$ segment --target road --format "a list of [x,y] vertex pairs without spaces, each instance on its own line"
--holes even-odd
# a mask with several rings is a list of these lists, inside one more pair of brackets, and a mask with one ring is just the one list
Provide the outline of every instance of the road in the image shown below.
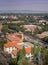
[[40,45],[44,46],[46,43],[43,41],[39,39],[28,35],[24,35],[24,38],[29,42],[39,43]]

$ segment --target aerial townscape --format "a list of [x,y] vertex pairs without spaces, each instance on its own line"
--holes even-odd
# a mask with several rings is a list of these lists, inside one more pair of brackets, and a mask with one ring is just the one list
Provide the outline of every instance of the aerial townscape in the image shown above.
[[25,64],[28,65],[26,64],[31,65],[48,65],[48,15],[38,14],[0,14],[0,64],[3,65],[23,65]]
[[48,0],[0,0],[0,65],[48,65]]

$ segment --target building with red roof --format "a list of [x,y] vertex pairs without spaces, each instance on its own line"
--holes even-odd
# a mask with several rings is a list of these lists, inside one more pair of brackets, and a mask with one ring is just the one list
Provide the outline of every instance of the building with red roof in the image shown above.
[[30,57],[32,52],[33,47],[34,47],[31,43],[27,42],[23,42],[23,33],[13,33],[11,34],[7,33],[6,36],[7,39],[9,40],[8,43],[4,44],[4,51],[10,54],[11,54],[12,58],[16,58],[17,54],[20,49],[20,52],[23,48],[24,46],[26,53],[26,54],[30,55],[27,57]]
[[6,37],[8,40],[8,41],[12,41],[21,42],[23,41],[23,33],[14,33],[10,34],[8,33],[7,32]]
[[4,45],[4,51],[12,55],[12,58],[16,58],[18,50],[19,51],[20,49],[20,52],[23,48],[24,46],[26,53],[26,54],[31,55],[33,47],[34,46],[30,44],[32,43],[27,42],[23,42],[19,43],[14,41],[13,42],[9,42],[5,44]]

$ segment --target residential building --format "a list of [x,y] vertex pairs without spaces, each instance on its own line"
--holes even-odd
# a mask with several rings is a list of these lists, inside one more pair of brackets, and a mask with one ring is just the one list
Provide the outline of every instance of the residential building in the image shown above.
[[42,39],[43,38],[47,36],[48,36],[48,31],[46,31],[40,34],[37,34],[38,37]]
[[32,35],[33,34],[36,28],[41,29],[41,27],[37,25],[24,25],[24,28],[28,29],[26,30],[28,31],[32,31]]
[[9,42],[5,44],[4,45],[4,51],[10,54],[11,54],[12,58],[16,58],[17,54],[20,49],[20,52],[23,48],[24,46],[26,53],[26,57],[31,57],[33,55],[31,55],[34,45],[33,45],[28,42],[24,42],[18,43],[14,41],[13,42]]
[[19,33],[14,33],[10,34],[8,33],[6,34],[6,38],[9,40],[8,43],[4,44],[4,51],[10,54],[11,54],[12,58],[16,58],[17,54],[20,49],[20,52],[23,48],[24,46],[26,53],[26,57],[31,57],[33,55],[31,55],[34,45],[28,42],[23,42],[23,33],[21,32]]
[[8,41],[12,41],[21,42],[23,41],[23,33],[10,33],[12,34],[7,33],[6,35],[6,39],[7,37]]

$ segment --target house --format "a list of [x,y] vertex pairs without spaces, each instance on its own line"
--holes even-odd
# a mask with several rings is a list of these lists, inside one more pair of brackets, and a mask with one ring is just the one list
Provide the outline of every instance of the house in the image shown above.
[[0,33],[3,33],[1,31],[3,26],[0,22]]
[[23,48],[24,46],[26,53],[26,57],[31,57],[33,55],[31,55],[33,47],[34,47],[34,45],[28,42],[23,42],[23,33],[19,32],[21,33],[14,33],[10,34],[8,33],[6,34],[6,38],[9,40],[8,43],[4,44],[4,52],[8,52],[6,53],[11,54],[12,58],[16,58],[17,54],[20,49],[20,52]]
[[10,54],[11,54],[12,58],[16,58],[17,54],[20,49],[20,52],[23,48],[24,46],[26,53],[26,57],[31,57],[33,55],[31,55],[34,45],[33,45],[28,42],[23,42],[19,43],[14,41],[13,42],[9,42],[5,44],[4,45],[4,52],[6,52]]
[[37,25],[24,25],[23,27],[27,29],[27,31],[32,31],[32,35],[33,34],[36,28],[41,29],[41,27]]
[[38,37],[41,39],[47,36],[48,36],[48,31],[44,32],[40,34],[37,34],[37,38]]
[[12,41],[21,42],[23,41],[23,33],[10,33],[12,34],[7,33],[6,35],[6,39],[7,37],[8,41]]
[[48,21],[45,20],[39,20],[39,23],[44,23]]

